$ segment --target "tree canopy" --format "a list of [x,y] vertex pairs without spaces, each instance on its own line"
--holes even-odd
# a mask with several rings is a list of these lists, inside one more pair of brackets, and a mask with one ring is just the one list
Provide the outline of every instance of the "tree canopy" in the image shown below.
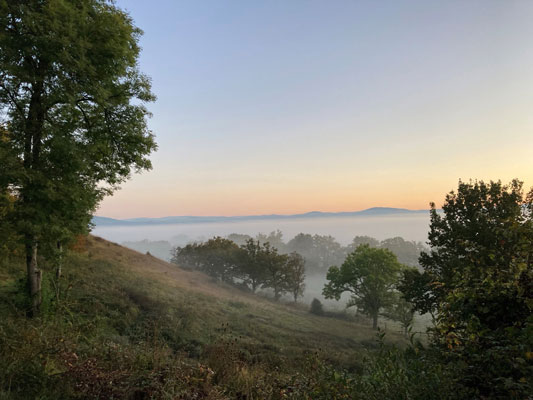
[[274,293],[274,297],[277,301],[283,294],[290,293],[295,301],[302,296],[305,288],[304,282],[305,274],[305,263],[303,257],[297,253],[285,254],[280,254],[277,249],[268,242],[263,243],[250,238],[241,246],[226,238],[216,237],[202,243],[194,243],[181,247],[175,247],[171,262],[186,268],[195,269],[228,283],[249,288],[253,293],[259,288],[271,289]]
[[532,367],[523,357],[527,357],[526,350],[533,345],[531,332],[533,320],[533,193],[524,196],[521,182],[515,180],[506,185],[499,182],[460,182],[457,191],[450,192],[446,197],[441,214],[432,203],[429,241],[432,251],[421,255],[420,262],[424,272],[412,272],[401,285],[404,295],[421,312],[432,310],[436,314],[435,343],[448,351],[447,356],[455,356],[467,365],[464,371],[464,383],[479,389],[483,397],[499,397],[512,386],[514,390],[526,390],[528,383],[527,375],[531,376]]
[[366,244],[362,244],[356,248],[354,252],[350,253],[340,268],[332,265],[327,274],[327,283],[324,288],[323,293],[325,297],[339,300],[342,293],[347,292],[351,294],[351,298],[347,306],[357,306],[358,310],[371,317],[373,321],[373,328],[377,329],[378,318],[380,311],[394,302],[394,290],[399,278],[402,266],[397,260],[395,255],[387,249],[373,248]]
[[0,0],[0,113],[4,118],[1,122],[3,132],[0,164],[13,166],[2,177],[3,188],[15,196],[14,211],[17,221],[16,228],[23,239],[26,250],[30,293],[34,300],[34,312],[39,308],[41,273],[37,265],[37,249],[87,230],[92,214],[102,197],[110,193],[133,172],[152,167],[147,155],[156,148],[152,133],[148,129],[146,119],[149,114],[144,104],[154,100],[149,79],[139,71],[137,63],[140,50],[138,43],[141,32],[132,22],[130,17],[110,1],[100,0]]

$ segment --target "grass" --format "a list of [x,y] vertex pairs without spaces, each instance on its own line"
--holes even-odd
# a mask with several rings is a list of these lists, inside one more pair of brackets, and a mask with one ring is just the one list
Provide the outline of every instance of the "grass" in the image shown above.
[[[51,398],[206,398],[213,399],[240,398],[246,399],[284,398],[294,379],[318,360],[339,369],[355,372],[362,369],[364,356],[375,346],[375,332],[368,326],[348,321],[311,315],[305,307],[279,303],[214,282],[203,274],[184,270],[149,255],[144,255],[96,237],[89,237],[76,252],[70,252],[64,263],[64,273],[58,288],[52,280],[46,294],[47,311],[39,318],[29,319],[24,316],[24,297],[21,292],[25,269],[17,259],[0,267],[0,399]],[[404,338],[392,332],[386,336],[390,342],[402,343]]]

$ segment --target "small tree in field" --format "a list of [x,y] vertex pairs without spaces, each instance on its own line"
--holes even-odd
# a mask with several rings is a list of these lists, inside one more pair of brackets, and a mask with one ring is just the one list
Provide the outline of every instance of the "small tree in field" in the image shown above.
[[310,309],[310,313],[320,316],[324,315],[324,312],[322,303],[316,298],[314,298],[311,303]]
[[17,222],[15,227],[26,249],[27,273],[33,313],[37,313],[40,307],[42,274],[38,266],[38,249],[57,247],[56,243],[87,230],[92,213],[103,196],[110,193],[133,172],[152,167],[146,156],[156,148],[152,133],[147,129],[146,119],[149,114],[144,104],[154,100],[148,78],[139,72],[137,63],[140,49],[138,43],[141,32],[126,13],[117,8],[111,0],[0,0],[0,115],[5,117],[5,122],[0,164],[14,165],[1,180],[15,200],[13,213]]
[[367,245],[360,245],[354,252],[350,253],[340,268],[334,266],[329,269],[327,276],[328,281],[323,290],[324,297],[339,300],[342,293],[347,292],[351,294],[351,298],[346,307],[355,306],[365,314],[372,318],[374,330],[378,324],[378,317],[382,309],[394,303],[394,289],[399,277],[402,267],[394,255],[386,249],[372,248]]
[[413,325],[415,311],[413,305],[407,301],[400,295],[396,293],[396,297],[392,303],[388,306],[383,314],[386,317],[400,323],[403,329],[403,333],[407,336],[409,328]]

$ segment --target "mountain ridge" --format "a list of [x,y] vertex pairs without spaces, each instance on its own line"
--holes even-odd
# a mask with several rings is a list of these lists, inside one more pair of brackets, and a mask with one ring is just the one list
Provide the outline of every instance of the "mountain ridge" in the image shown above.
[[283,219],[318,218],[344,217],[359,216],[373,216],[403,214],[420,214],[430,212],[427,210],[412,210],[403,208],[381,207],[373,207],[364,210],[343,212],[328,212],[314,211],[297,214],[271,214],[238,216],[172,216],[153,218],[144,217],[124,219],[117,219],[106,217],[94,216],[92,221],[95,226],[126,225],[160,225],[182,223],[202,223],[225,222],[247,221],[256,220]]

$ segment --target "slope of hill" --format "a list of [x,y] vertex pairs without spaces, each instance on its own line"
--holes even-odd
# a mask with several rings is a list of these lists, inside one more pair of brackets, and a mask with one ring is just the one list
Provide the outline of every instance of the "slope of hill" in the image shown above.
[[[24,269],[20,260],[3,264],[0,269],[0,399],[47,398],[243,398],[286,398],[280,395],[290,387],[313,385],[313,374],[329,372],[328,366],[355,371],[362,368],[363,355],[375,346],[374,333],[369,326],[341,320],[311,315],[307,309],[288,304],[281,304],[213,281],[200,273],[187,271],[148,255],[144,255],[96,237],[90,237],[64,260],[64,274],[58,286],[52,279],[45,279],[45,298],[42,318],[29,319],[24,316],[24,296],[20,295],[23,285]],[[401,337],[391,332],[388,340],[402,342]],[[53,267],[42,265],[50,274]]]

